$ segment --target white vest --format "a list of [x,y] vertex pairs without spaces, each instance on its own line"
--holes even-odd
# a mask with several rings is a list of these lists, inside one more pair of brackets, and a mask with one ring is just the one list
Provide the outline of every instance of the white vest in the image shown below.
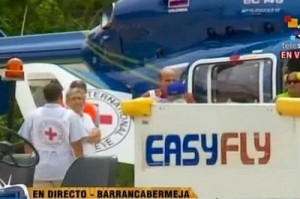
[[156,96],[155,90],[151,90],[147,92],[149,92],[150,99],[151,97],[154,101],[155,99],[155,102],[162,103],[166,103],[170,102],[166,99]]
[[69,133],[70,125],[67,118],[67,112],[66,112],[59,118],[47,117],[41,113],[41,110],[39,115],[39,113],[36,113],[40,116],[38,118],[37,116],[33,122],[33,127],[32,138],[33,144],[36,148],[38,151],[51,152],[61,152],[70,151]]

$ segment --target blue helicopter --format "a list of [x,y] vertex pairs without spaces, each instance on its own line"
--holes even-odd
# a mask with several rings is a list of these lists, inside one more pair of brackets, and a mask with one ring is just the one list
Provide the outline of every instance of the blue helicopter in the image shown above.
[[[72,70],[82,73],[85,81],[89,81],[91,76],[97,76],[99,87],[129,93],[136,97],[148,90],[158,86],[157,79],[159,71],[166,67],[173,68],[188,87],[188,91],[193,93],[196,101],[200,103],[218,103],[228,102],[263,103],[270,102],[277,94],[283,90],[284,83],[282,78],[286,64],[281,51],[288,50],[295,50],[300,47],[299,33],[294,32],[299,28],[297,20],[300,16],[299,10],[300,6],[296,1],[278,0],[233,0],[229,1],[217,0],[206,1],[184,0],[155,0],[151,1],[135,0],[121,0],[104,8],[99,26],[88,32],[83,31],[70,33],[62,33],[0,38],[0,67],[11,57],[16,56],[27,62],[48,62],[63,65],[67,68],[73,64]],[[3,105],[0,109],[7,107],[4,102],[7,97],[3,94]],[[83,72],[81,68],[85,68],[88,70]],[[5,83],[0,83],[3,88]]]
[[83,55],[95,73],[109,81],[118,81],[130,88],[132,93],[137,96],[149,89],[157,86],[156,81],[159,69],[166,67],[170,67],[178,71],[179,75],[187,82],[189,91],[193,93],[198,103],[207,103],[233,101],[240,102],[270,102],[283,88],[282,78],[285,62],[281,60],[281,51],[299,49],[299,33],[295,33],[296,29],[300,27],[297,21],[299,4],[293,1],[275,0],[237,0],[229,1],[215,0],[211,1],[165,0],[148,1],[134,0],[128,1],[124,0],[113,4],[104,11],[102,19],[102,25],[92,31],[88,36],[83,51]]

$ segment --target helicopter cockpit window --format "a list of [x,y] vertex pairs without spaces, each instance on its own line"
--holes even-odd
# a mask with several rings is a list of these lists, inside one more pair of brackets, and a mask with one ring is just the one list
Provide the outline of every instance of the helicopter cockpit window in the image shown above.
[[273,96],[273,85],[272,80],[273,66],[272,68],[273,63],[272,61],[268,59],[264,59],[263,62],[264,65],[260,67],[263,67],[263,95],[264,102],[272,102],[275,96]]
[[199,103],[207,102],[218,103],[234,102],[239,103],[259,103],[260,101],[267,102],[272,101],[272,61],[269,59],[260,59],[258,60],[249,60],[233,62],[225,62],[205,64],[200,64],[195,68],[193,80],[193,91],[196,101]]
[[283,77],[284,77],[284,75],[288,73],[288,61],[290,60],[284,60],[281,62],[282,66],[281,65],[282,70],[280,71],[281,73],[279,77],[281,77],[280,81],[281,83],[280,88],[280,92],[278,93],[282,93],[286,91],[286,84]]
[[208,84],[207,78],[208,74],[209,65],[200,65],[196,67],[194,72],[193,87],[193,94],[194,98],[197,103],[207,103],[208,101],[207,94],[208,94],[207,90],[208,88],[207,84]]
[[104,12],[102,15],[101,22],[101,26],[104,27],[108,25],[110,21],[110,17],[111,16],[107,15],[108,14]]
[[249,61],[243,62],[237,65],[229,63],[223,63],[217,64],[212,67],[212,99],[214,103],[223,102],[247,102],[251,103],[260,101],[259,100],[259,62],[255,61]]
[[101,23],[101,27],[104,28],[109,26],[112,21],[113,15],[114,4],[112,4],[110,5],[104,9],[103,13],[102,11]]

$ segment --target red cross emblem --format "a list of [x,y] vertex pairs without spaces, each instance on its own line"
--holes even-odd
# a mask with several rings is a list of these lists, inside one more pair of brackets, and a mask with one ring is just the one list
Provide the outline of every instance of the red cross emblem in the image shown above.
[[[99,116],[100,124],[103,125],[112,125],[113,121],[113,119],[112,115],[101,115]],[[94,104],[98,109],[99,107],[99,105],[95,103]]]
[[53,131],[52,130],[51,126],[48,131],[45,131],[45,135],[47,135],[49,140],[52,141],[54,138],[55,137],[57,136],[57,133]]
[[112,115],[100,115],[100,124],[109,125],[113,124],[112,123],[112,118],[113,120]]

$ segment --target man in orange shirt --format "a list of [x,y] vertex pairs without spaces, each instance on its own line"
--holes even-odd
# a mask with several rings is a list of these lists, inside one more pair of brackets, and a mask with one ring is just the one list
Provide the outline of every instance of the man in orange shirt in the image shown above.
[[[97,109],[95,105],[89,102],[85,101],[84,112],[90,115],[93,121],[98,128],[99,125],[99,114]],[[85,94],[87,93],[87,87],[85,82],[81,80],[74,80],[70,85],[70,89],[75,88],[77,88],[82,89]]]

